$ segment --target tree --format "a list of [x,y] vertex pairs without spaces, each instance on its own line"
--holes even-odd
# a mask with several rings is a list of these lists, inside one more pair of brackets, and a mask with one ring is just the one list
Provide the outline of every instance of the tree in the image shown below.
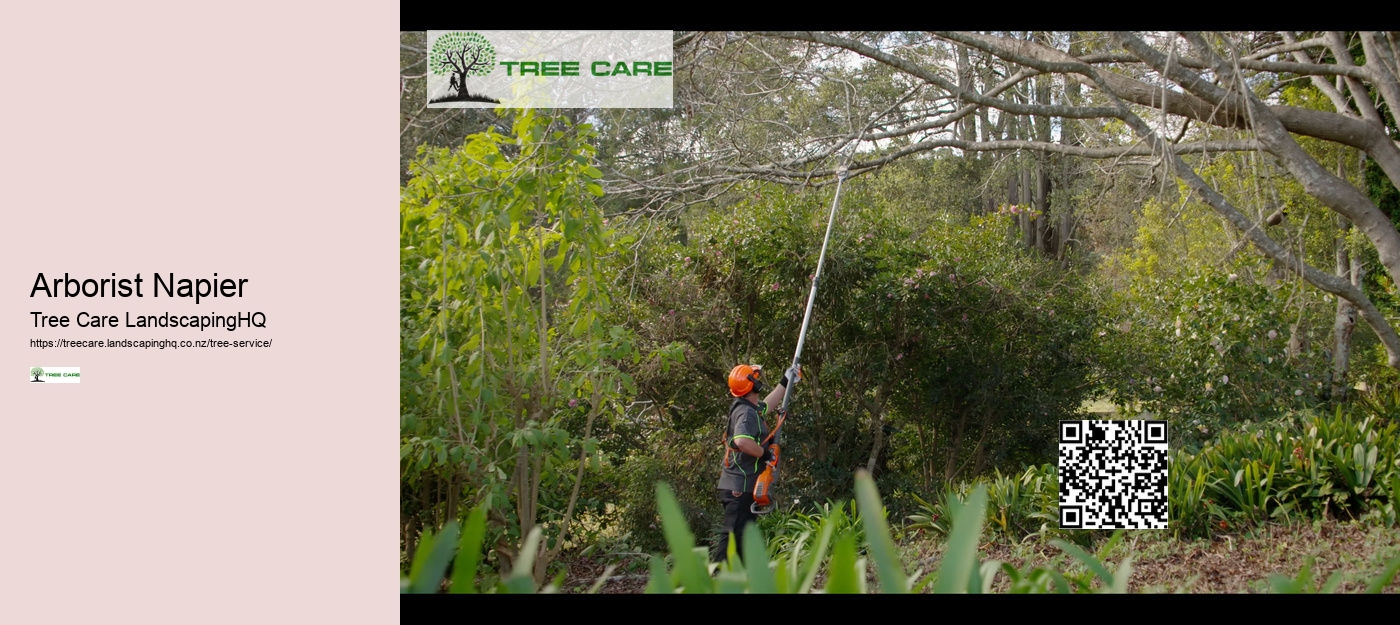
[[[1309,195],[1359,232],[1391,284],[1400,282],[1400,232],[1371,197],[1300,146],[1300,139],[1311,138],[1365,154],[1392,188],[1400,186],[1400,149],[1385,122],[1400,102],[1400,49],[1392,33],[1290,33],[881,33],[763,32],[678,34],[679,115],[645,124],[659,139],[627,148],[632,152],[649,147],[674,160],[680,154],[705,161],[685,168],[618,172],[608,183],[618,191],[648,198],[639,204],[655,211],[688,204],[684,197],[754,178],[799,185],[830,184],[846,155],[866,146],[849,166],[853,176],[932,151],[1025,153],[1146,163],[1160,180],[1174,176],[1277,266],[1350,303],[1383,343],[1388,365],[1400,369],[1400,335],[1367,290],[1346,277],[1316,267],[1265,230],[1266,213],[1251,215],[1199,175],[1203,155],[1225,152],[1267,153]],[[1061,207],[1046,205],[1045,163],[1039,162],[1010,181],[1011,204],[1033,204],[1043,216]],[[1329,97],[1331,111],[1282,103],[1279,92],[1295,78],[1306,78]],[[1054,240],[1053,232],[1027,230],[1028,242]],[[1012,189],[1036,190],[1028,203]],[[795,113],[764,116],[785,107]]]
[[470,76],[483,76],[489,74],[494,67],[496,58],[494,46],[483,36],[475,32],[454,31],[442,35],[433,43],[429,56],[429,69],[435,75],[450,75],[450,85],[455,94],[449,99],[460,100],[480,100],[495,101],[481,96],[474,96],[467,90],[466,79]]
[[613,243],[594,202],[600,194],[588,125],[572,125],[562,118],[525,111],[516,117],[510,137],[489,131],[472,135],[457,149],[423,149],[413,166],[415,176],[401,191],[401,493],[406,551],[411,553],[416,529],[454,520],[465,505],[491,499],[492,529],[505,536],[495,550],[504,562],[515,558],[514,546],[538,526],[549,525],[533,570],[538,580],[570,536],[586,466],[598,463],[594,423],[611,417],[617,400],[632,383],[615,365],[634,354],[627,329],[606,323],[611,301],[603,265]]
[[428,52],[425,32],[401,32],[400,55],[401,103],[400,136],[400,185],[407,184],[412,177],[409,165],[415,157],[419,146],[454,147],[461,144],[464,137],[480,132],[492,126],[499,133],[510,133],[510,120],[498,117],[495,109],[481,108],[428,108],[427,77]]
[[33,367],[30,371],[30,375],[34,376],[34,382],[41,382],[40,377],[45,371],[40,367]]

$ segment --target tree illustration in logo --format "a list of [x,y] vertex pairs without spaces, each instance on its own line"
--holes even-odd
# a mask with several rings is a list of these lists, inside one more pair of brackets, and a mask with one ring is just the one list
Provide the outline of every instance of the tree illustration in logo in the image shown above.
[[492,44],[483,36],[475,32],[454,31],[444,34],[435,40],[430,51],[428,60],[430,71],[435,75],[449,75],[451,94],[432,102],[467,101],[500,103],[499,101],[483,95],[473,95],[467,90],[466,79],[470,76],[484,76],[490,74],[496,63],[496,53]]
[[45,372],[41,367],[33,367],[30,371],[30,375],[34,376],[34,380],[31,382],[42,382],[44,381],[38,378]]

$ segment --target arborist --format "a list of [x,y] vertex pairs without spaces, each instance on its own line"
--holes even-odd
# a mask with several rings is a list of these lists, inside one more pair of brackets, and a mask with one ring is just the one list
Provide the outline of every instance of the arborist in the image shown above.
[[[777,477],[780,456],[779,433],[787,416],[791,388],[799,381],[801,373],[800,363],[843,184],[848,175],[847,165],[838,170],[837,183],[815,272],[813,277],[792,363],[777,386],[763,400],[759,399],[765,390],[761,366],[741,364],[731,370],[728,380],[730,394],[735,398],[731,404],[724,442],[725,457],[718,484],[718,496],[725,510],[722,538],[712,545],[711,560],[723,561],[726,555],[729,535],[734,534],[736,548],[742,559],[742,538],[745,526],[758,516],[772,511],[775,507],[771,488]],[[770,433],[763,418],[770,410],[777,413],[776,422]]]
[[729,534],[733,533],[738,551],[742,558],[742,543],[745,527],[757,517],[754,494],[755,486],[761,473],[773,458],[774,447],[764,416],[782,405],[788,391],[800,378],[800,365],[794,364],[764,399],[763,394],[767,389],[762,379],[762,367],[758,365],[740,364],[731,369],[728,379],[729,392],[734,398],[730,407],[725,438],[725,456],[717,486],[719,500],[724,507],[723,535],[711,548],[711,559],[718,562],[725,559]]

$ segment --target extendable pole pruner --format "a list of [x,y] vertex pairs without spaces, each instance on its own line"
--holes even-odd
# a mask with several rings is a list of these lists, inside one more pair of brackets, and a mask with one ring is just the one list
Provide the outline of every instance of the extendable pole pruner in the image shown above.
[[[762,443],[766,446],[771,442],[772,457],[764,470],[758,477],[754,490],[754,501],[750,510],[756,514],[766,514],[774,509],[771,487],[777,476],[777,468],[780,457],[780,439],[778,435],[785,421],[795,382],[789,381],[788,390],[784,395],[775,426]],[[829,243],[843,183],[848,175],[848,167],[842,166],[838,172],[838,180],[817,265],[802,322],[792,366],[797,367],[800,363],[806,335],[812,313],[827,249]]]

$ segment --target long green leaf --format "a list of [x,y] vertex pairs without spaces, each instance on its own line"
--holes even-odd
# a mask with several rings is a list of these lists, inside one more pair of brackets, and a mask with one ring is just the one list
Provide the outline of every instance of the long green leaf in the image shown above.
[[845,532],[836,541],[829,567],[827,584],[824,590],[828,594],[856,594],[860,592],[856,559],[855,544],[855,536],[851,533]]
[[516,559],[511,575],[502,585],[506,592],[513,594],[530,594],[536,591],[533,575],[534,564],[541,540],[542,531],[541,526],[537,525],[530,530],[519,554]]
[[481,503],[470,512],[466,523],[453,567],[452,593],[476,594],[475,580],[483,543],[487,508],[490,500]]
[[744,561],[747,574],[749,592],[770,594],[778,592],[772,571],[769,566],[769,561],[766,546],[763,535],[756,522],[745,531],[750,536],[744,543]]
[[747,587],[747,579],[742,571],[729,570],[719,572],[713,582],[715,592],[719,594],[740,594],[744,593]]
[[979,594],[990,594],[997,574],[1000,569],[1000,562],[993,560],[982,563],[980,570],[975,577],[980,583],[975,587],[969,589],[971,592],[975,588],[975,592]]
[[422,532],[411,560],[408,578],[410,582],[409,591],[412,591],[411,581],[419,578],[434,544],[435,540],[433,532],[429,529]]
[[[821,564],[831,543],[831,539],[836,523],[829,518],[823,520],[816,548],[811,551],[805,573],[803,577],[799,592],[804,593],[810,592]],[[796,558],[797,554],[792,555]]]
[[1093,573],[1101,579],[1106,588],[1111,590],[1115,587],[1113,575],[1099,560],[1076,545],[1060,540],[1051,541],[1052,543],[1073,557],[1079,560]]
[[881,593],[903,594],[908,592],[908,582],[887,525],[876,485],[869,473],[863,470],[857,470],[855,481],[856,496],[865,531],[866,542],[876,563]]
[[669,594],[674,593],[674,588],[664,562],[662,558],[653,556],[649,562],[650,572],[650,578],[647,586],[645,592],[649,594]]
[[694,550],[695,539],[681,511],[679,504],[670,487],[661,481],[656,486],[658,506],[662,519],[663,532],[673,559],[674,572],[677,580],[686,593],[705,593],[712,591],[712,581],[709,576],[703,559],[698,558]]
[[411,592],[419,594],[429,594],[437,592],[445,575],[448,566],[457,547],[459,529],[456,521],[451,521],[445,525],[441,532],[436,538],[426,560],[411,578]]
[[[1366,592],[1372,594],[1379,594],[1387,587],[1400,571],[1400,555],[1390,561],[1382,574],[1373,580],[1367,587]],[[1400,506],[1400,502],[1397,502],[1396,506]]]
[[956,499],[952,497],[948,499],[950,507],[957,507],[953,514],[953,524],[939,571],[939,577],[933,592],[942,594],[966,592],[969,581],[977,564],[977,550],[986,513],[987,494],[985,486],[979,483],[963,504],[955,505]]

